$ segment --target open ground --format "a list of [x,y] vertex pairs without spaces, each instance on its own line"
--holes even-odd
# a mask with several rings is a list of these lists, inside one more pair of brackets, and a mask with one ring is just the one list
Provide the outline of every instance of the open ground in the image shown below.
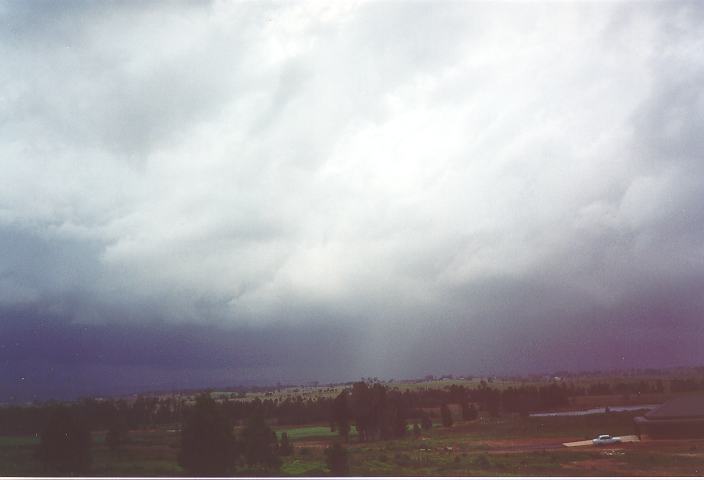
[[[495,419],[483,417],[476,421],[455,423],[452,427],[435,426],[418,437],[408,434],[405,439],[358,443],[353,432],[347,445],[352,475],[490,475],[494,476],[517,475],[614,475],[664,475],[704,475],[704,439],[688,440],[651,440],[600,447],[587,446],[568,448],[563,443],[590,439],[599,434],[627,435],[631,433],[634,411],[573,417],[525,418],[510,416]],[[130,432],[129,440],[118,452],[110,451],[104,443],[105,432],[93,432],[91,475],[131,476],[150,475],[184,475],[176,460],[181,440],[178,426]],[[279,474],[286,476],[327,474],[323,450],[338,437],[326,424],[301,426],[275,426],[278,434],[285,431],[294,443],[294,454],[285,458]],[[7,476],[20,475],[42,475],[42,470],[33,455],[39,438],[31,436],[0,437],[0,474]]]

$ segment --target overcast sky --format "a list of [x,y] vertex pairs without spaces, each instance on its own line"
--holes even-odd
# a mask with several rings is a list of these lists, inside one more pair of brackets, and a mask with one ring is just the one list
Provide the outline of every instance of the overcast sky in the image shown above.
[[0,2],[0,400],[249,382],[348,381],[362,376],[411,377],[430,373],[497,374],[704,364],[704,9],[699,2],[484,3],[466,2],[40,2]]

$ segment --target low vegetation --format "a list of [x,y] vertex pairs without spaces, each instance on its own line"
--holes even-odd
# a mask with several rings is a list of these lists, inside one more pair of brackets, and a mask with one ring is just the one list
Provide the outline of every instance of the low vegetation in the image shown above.
[[[647,441],[602,448],[591,447],[563,448],[562,442],[590,439],[599,434],[630,435],[633,431],[633,417],[644,412],[615,412],[581,416],[533,417],[528,414],[535,410],[576,408],[586,404],[585,399],[600,398],[599,406],[637,403],[638,391],[627,398],[614,390],[613,385],[641,385],[642,378],[612,378],[609,395],[602,386],[592,390],[581,378],[566,381],[551,379],[523,383],[485,379],[459,380],[434,389],[443,379],[417,383],[413,389],[376,381],[360,382],[335,389],[335,395],[280,396],[275,400],[261,397],[231,398],[221,395],[141,397],[133,400],[86,400],[72,404],[0,408],[0,421],[15,412],[26,423],[0,422],[0,474],[7,476],[74,475],[145,476],[222,475],[440,475],[703,475],[704,440]],[[655,378],[648,381],[641,396],[672,395],[672,387],[694,389],[704,386],[695,375],[692,381],[662,381],[663,393]],[[595,391],[594,395],[567,395],[575,391]],[[329,394],[332,387],[318,387]],[[606,383],[600,376],[594,385]]]

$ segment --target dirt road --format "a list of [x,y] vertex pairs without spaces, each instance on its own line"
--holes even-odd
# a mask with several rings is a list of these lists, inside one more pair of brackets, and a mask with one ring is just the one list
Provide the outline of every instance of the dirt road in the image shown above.
[[[593,446],[592,440],[585,440],[583,441],[567,442],[562,444],[566,447]],[[641,440],[635,435],[628,435],[624,436],[620,436],[621,442],[619,443],[627,443],[638,442]],[[610,445],[603,445],[606,446],[617,446],[618,443]]]

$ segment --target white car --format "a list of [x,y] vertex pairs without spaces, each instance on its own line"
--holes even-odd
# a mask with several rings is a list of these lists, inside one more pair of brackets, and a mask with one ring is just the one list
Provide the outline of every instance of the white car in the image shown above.
[[592,440],[592,444],[596,446],[603,445],[608,445],[622,442],[621,441],[621,437],[613,437],[607,434],[603,434]]

